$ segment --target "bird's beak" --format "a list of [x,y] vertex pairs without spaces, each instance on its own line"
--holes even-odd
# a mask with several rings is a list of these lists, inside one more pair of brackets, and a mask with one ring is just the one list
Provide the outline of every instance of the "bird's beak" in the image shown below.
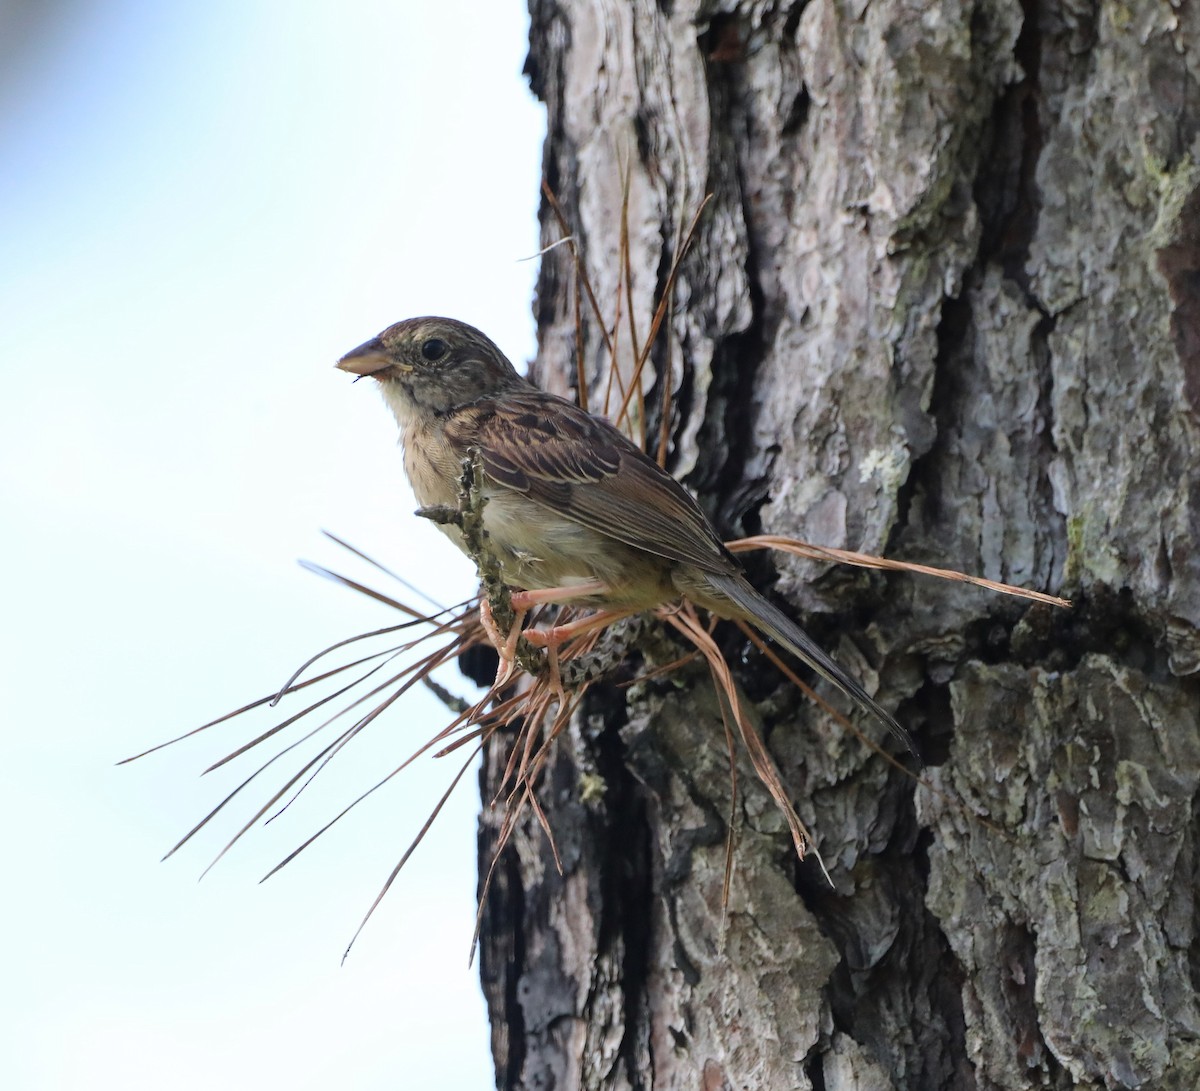
[[374,338],[352,350],[341,358],[335,366],[340,369],[360,377],[376,374],[397,365],[378,338]]

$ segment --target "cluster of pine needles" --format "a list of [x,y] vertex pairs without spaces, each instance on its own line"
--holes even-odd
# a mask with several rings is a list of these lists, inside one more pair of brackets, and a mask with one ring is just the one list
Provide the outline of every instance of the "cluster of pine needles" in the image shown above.
[[[395,609],[404,621],[332,644],[302,664],[279,690],[126,760],[130,762],[286,697],[304,697],[328,683],[334,687],[206,768],[214,771],[273,741],[284,745],[255,768],[169,850],[164,859],[181,849],[266,771],[316,738],[316,751],[301,760],[224,845],[204,874],[253,828],[281,812],[355,739],[417,685],[429,687],[453,712],[452,720],[277,863],[264,880],[287,865],[349,812],[421,757],[459,755],[462,761],[446,789],[380,889],[347,946],[347,953],[475,758],[498,734],[512,737],[508,760],[490,806],[504,808],[494,854],[481,890],[474,945],[495,866],[526,812],[532,813],[546,837],[557,867],[562,867],[549,820],[538,799],[537,786],[553,746],[593,684],[623,668],[652,617],[678,632],[686,650],[676,659],[639,675],[635,682],[669,674],[698,659],[706,663],[719,698],[732,784],[724,895],[728,901],[737,800],[736,738],[740,737],[755,770],[785,818],[798,857],[816,853],[813,838],[799,818],[767,748],[744,709],[731,668],[714,637],[714,623],[685,601],[637,617],[626,611],[587,612],[571,606],[558,607],[551,621],[568,635],[546,648],[520,637],[515,643],[514,661],[475,702],[452,694],[431,676],[473,648],[491,645],[480,612],[485,599],[501,632],[520,624],[483,532],[480,466],[470,458],[464,465],[457,509],[424,510],[418,515],[459,524],[480,571],[481,588],[475,596],[452,607],[431,610],[305,561],[307,569]],[[642,337],[635,322],[626,199],[623,203],[615,313],[605,318],[556,195],[545,184],[542,191],[563,235],[551,248],[569,246],[572,261],[580,405],[588,409],[588,385],[584,371],[583,296],[605,341],[609,363],[601,407],[607,417],[665,466],[672,418],[670,343],[659,371],[658,435],[648,436],[643,373],[671,308],[676,276],[695,235],[707,199],[680,238],[648,330]],[[823,562],[930,575],[1058,606],[1070,605],[1066,600],[957,572],[803,543],[791,538],[762,535],[725,543],[735,553],[767,548]],[[786,678],[887,761],[914,775],[814,692],[748,625],[734,623]],[[386,647],[311,674],[326,658],[371,640],[389,641]],[[424,600],[426,596],[402,577],[331,534],[329,538]],[[618,364],[622,335],[634,349],[628,376]],[[544,623],[536,613],[525,623],[534,628]],[[283,734],[296,727],[298,739]]]

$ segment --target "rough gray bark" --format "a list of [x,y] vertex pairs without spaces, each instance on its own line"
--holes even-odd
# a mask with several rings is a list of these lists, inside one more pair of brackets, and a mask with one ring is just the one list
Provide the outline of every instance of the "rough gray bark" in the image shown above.
[[[897,772],[804,699],[751,651],[738,676],[835,884],[793,858],[782,819],[742,761],[734,883],[727,910],[720,904],[730,786],[720,716],[705,672],[592,694],[541,786],[565,866],[560,876],[535,825],[525,827],[501,862],[485,915],[481,959],[500,1088],[1195,1088],[1200,1082],[1198,835],[1200,828],[1200,582],[1196,552],[1200,451],[1200,248],[1197,125],[1200,17],[1194,6],[978,2],[777,3],[532,0],[532,84],[549,109],[545,175],[571,216],[600,300],[614,304],[623,168],[627,163],[636,325],[644,332],[680,229],[705,192],[715,194],[675,293],[671,349],[657,352],[651,415],[669,371],[673,396],[671,464],[730,536],[760,530],[962,569],[1076,598],[1069,615],[927,580],[820,568],[786,559],[751,566],[808,625],[918,736],[936,793]],[[574,377],[570,261],[562,248],[545,257],[537,300],[542,384],[569,393]],[[489,800],[506,757],[496,746],[483,773]],[[480,861],[490,861],[496,815],[484,814]],[[600,376],[600,334],[587,322],[588,361]],[[643,652],[648,665],[678,654],[666,639]],[[546,209],[545,241],[559,236]]]

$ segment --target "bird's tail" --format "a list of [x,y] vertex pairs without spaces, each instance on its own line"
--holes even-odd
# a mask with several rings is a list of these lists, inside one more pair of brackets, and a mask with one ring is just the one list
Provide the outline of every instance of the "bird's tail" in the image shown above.
[[798,626],[739,575],[706,574],[706,580],[732,601],[750,622],[767,635],[788,649],[876,718],[919,760],[919,753],[909,732],[865,691],[859,682],[826,653]]

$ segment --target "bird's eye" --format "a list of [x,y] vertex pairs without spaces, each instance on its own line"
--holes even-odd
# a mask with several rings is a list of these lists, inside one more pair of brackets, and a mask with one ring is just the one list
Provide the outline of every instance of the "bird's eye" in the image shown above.
[[420,347],[421,354],[425,360],[432,362],[436,361],[444,357],[448,351],[448,346],[443,340],[436,338],[431,338],[424,341]]

